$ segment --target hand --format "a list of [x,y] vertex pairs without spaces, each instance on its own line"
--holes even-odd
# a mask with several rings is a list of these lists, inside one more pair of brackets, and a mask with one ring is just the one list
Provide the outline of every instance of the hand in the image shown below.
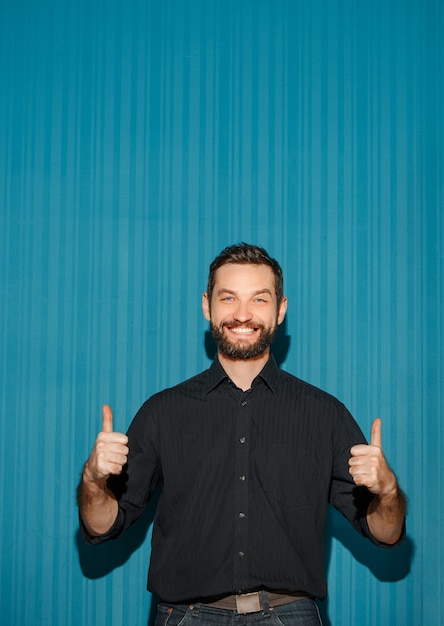
[[356,485],[365,486],[373,493],[382,497],[392,495],[397,490],[397,483],[396,478],[387,463],[382,450],[381,429],[381,419],[377,418],[373,421],[370,445],[361,444],[352,447],[350,451],[351,457],[349,460],[349,471]]
[[93,449],[84,469],[84,479],[97,483],[104,482],[112,474],[117,475],[121,473],[123,468],[127,461],[127,457],[129,450],[127,446],[128,438],[125,434],[113,431],[113,417],[111,408],[107,405],[102,406],[102,430],[98,435]]

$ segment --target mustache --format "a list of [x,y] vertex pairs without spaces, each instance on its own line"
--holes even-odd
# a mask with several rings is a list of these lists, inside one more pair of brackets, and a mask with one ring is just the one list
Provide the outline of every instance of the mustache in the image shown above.
[[247,322],[242,322],[234,320],[230,321],[226,321],[220,324],[220,328],[225,328],[223,327],[232,328],[236,328],[241,327],[245,328],[258,329],[258,328],[263,329],[265,328],[263,324],[259,323]]

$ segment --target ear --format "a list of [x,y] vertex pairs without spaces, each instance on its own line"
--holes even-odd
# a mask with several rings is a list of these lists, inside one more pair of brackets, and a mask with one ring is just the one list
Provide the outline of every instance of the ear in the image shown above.
[[210,321],[211,316],[210,313],[210,304],[208,295],[205,291],[202,296],[202,308],[203,314],[206,320]]
[[283,297],[278,309],[278,317],[277,322],[279,326],[283,321],[284,321],[287,309],[288,300],[287,297]]

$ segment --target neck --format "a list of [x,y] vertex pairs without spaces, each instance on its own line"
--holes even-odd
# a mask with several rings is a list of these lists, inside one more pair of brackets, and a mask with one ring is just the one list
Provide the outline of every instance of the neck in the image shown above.
[[269,359],[270,353],[269,348],[261,355],[255,358],[242,360],[243,359],[231,359],[218,352],[218,358],[223,368],[226,373],[236,386],[245,391],[251,388],[252,383],[254,379],[261,371]]

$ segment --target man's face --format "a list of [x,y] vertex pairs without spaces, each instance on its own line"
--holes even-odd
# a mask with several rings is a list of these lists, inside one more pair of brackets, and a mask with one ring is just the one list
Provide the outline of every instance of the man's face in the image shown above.
[[266,265],[238,264],[225,264],[216,271],[214,287],[210,303],[207,294],[204,294],[202,303],[204,315],[210,322],[212,334],[220,354],[233,359],[248,359],[257,357],[268,351],[275,334],[277,326],[283,321],[286,311],[287,301],[284,297],[278,309],[275,287],[275,279],[272,269]]

